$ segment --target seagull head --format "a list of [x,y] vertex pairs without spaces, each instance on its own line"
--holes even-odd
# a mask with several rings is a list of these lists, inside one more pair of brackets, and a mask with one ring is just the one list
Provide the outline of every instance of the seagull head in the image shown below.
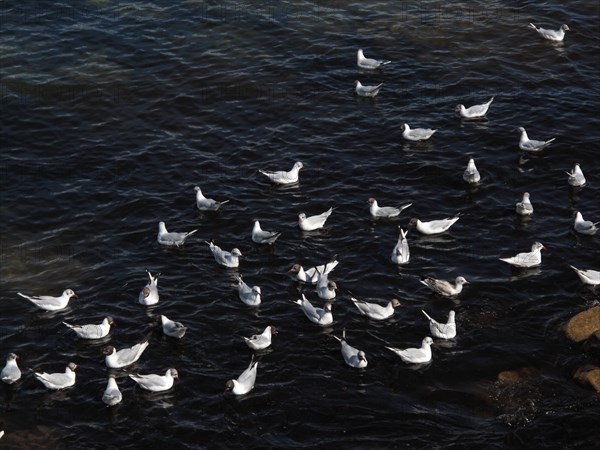
[[231,252],[231,254],[235,256],[240,257],[242,256],[242,254],[240,250],[236,248],[234,248]]
[[294,168],[298,169],[298,170],[303,168],[304,167],[303,163],[298,161],[294,164]]
[[366,355],[362,350],[358,352],[357,355],[358,360],[361,361],[367,362]]
[[399,300],[395,298],[392,298],[391,302],[393,307],[394,308],[403,306]]
[[409,229],[417,226],[419,219],[415,218],[411,218],[407,226]]
[[302,223],[306,218],[306,214],[304,213],[300,213],[298,216],[298,223]]
[[276,327],[272,325],[270,326],[269,326],[271,333],[271,335],[278,335],[278,332],[276,328],[274,328]]
[[460,276],[456,278],[455,282],[457,285],[470,284],[464,277]]
[[73,363],[74,362],[70,362],[67,367],[72,371],[75,371],[77,368],[78,367],[77,364]]
[[458,112],[462,111],[465,108],[463,104],[458,104],[455,109]]
[[333,281],[328,281],[328,282],[327,286],[329,290],[336,290],[338,289],[336,283]]
[[371,198],[368,199],[368,203],[371,205],[377,205],[377,203],[376,199],[375,199],[371,197]]
[[518,129],[519,133],[525,133],[525,129],[523,127],[519,127]]
[[178,375],[178,371],[174,368],[170,368],[169,371],[170,374],[173,378],[178,380],[179,379]]
[[63,295],[64,295],[70,298],[73,297],[78,298],[78,297],[74,291],[70,289],[68,289],[64,291]]
[[561,27],[561,29],[563,32],[568,31],[570,31],[570,27],[569,29],[568,25],[564,24]]
[[434,343],[433,339],[430,337],[427,337],[422,340],[423,345],[433,345]]
[[111,346],[107,346],[107,347],[103,349],[102,354],[105,355],[110,355],[114,353],[115,351],[115,347]]
[[532,251],[539,251],[548,249],[543,245],[543,244],[539,242],[535,242],[532,246]]
[[230,379],[232,380],[228,380],[226,383],[224,394],[225,394],[228,392],[233,390],[235,386],[236,380]]

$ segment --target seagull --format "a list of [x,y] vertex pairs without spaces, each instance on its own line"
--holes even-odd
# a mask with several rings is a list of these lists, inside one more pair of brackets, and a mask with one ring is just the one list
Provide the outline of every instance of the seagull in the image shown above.
[[239,249],[233,248],[231,252],[224,251],[218,246],[211,242],[206,241],[210,249],[213,254],[214,258],[219,264],[229,268],[234,268],[239,267],[239,259],[242,255]]
[[197,208],[201,211],[217,211],[223,205],[230,201],[225,199],[225,201],[219,202],[213,199],[206,198],[201,191],[200,187],[196,186],[194,189],[196,193],[196,204]]
[[563,41],[566,31],[570,31],[570,28],[565,24],[561,25],[561,26],[557,31],[553,30],[545,29],[540,27],[536,27],[533,23],[529,23],[529,27],[532,28],[540,34],[544,38],[549,40],[558,42]]
[[188,328],[179,322],[174,321],[163,315],[160,316],[163,333],[168,336],[179,339],[181,339],[185,334]]
[[302,294],[302,300],[299,299],[293,302],[300,305],[304,313],[310,321],[318,325],[323,326],[327,326],[333,324],[333,317],[331,309],[333,304],[329,301],[325,304],[323,308],[315,308],[306,298],[304,294]]
[[252,358],[250,364],[246,370],[236,379],[231,379],[226,382],[226,387],[224,393],[231,391],[235,395],[242,395],[246,394],[251,391],[254,387],[257,373],[257,368],[258,362]]
[[568,184],[575,187],[583,186],[586,182],[584,175],[580,167],[579,163],[575,163],[574,167],[571,172],[566,172],[569,177],[568,180]]
[[380,90],[383,85],[383,83],[376,85],[362,85],[360,81],[356,80],[355,83],[355,92],[358,96],[363,97],[368,97],[373,98],[377,96]]
[[463,276],[458,276],[455,280],[454,285],[450,282],[443,280],[437,279],[430,277],[421,277],[420,282],[431,289],[433,291],[441,295],[446,296],[452,296],[460,294],[463,288],[463,284],[470,284]]
[[112,406],[116,405],[122,401],[122,394],[118,387],[115,378],[114,374],[109,375],[107,385],[102,397],[102,401],[108,406]]
[[530,201],[530,194],[527,192],[525,192],[522,197],[522,201],[516,203],[516,212],[521,215],[529,215],[533,214],[533,207]]
[[159,224],[159,229],[157,237],[157,242],[162,245],[169,246],[179,246],[183,245],[186,239],[198,231],[199,230],[195,229],[190,232],[168,232],[166,228],[165,223],[161,221]]
[[273,183],[283,185],[287,185],[297,183],[299,180],[299,171],[304,167],[302,162],[296,162],[290,171],[279,171],[271,172],[267,171],[259,170],[259,172],[269,178]]
[[14,353],[9,353],[6,359],[6,364],[0,373],[0,377],[2,381],[7,384],[13,384],[21,378],[21,371],[18,366],[17,361],[20,357]]
[[316,286],[316,290],[317,294],[321,299],[326,300],[331,300],[335,298],[336,294],[337,286],[335,282],[328,280],[328,274],[321,274],[318,279],[317,285]]
[[386,346],[386,348],[392,351],[398,355],[404,362],[417,364],[420,363],[426,363],[432,360],[432,356],[431,345],[433,345],[433,341],[431,337],[427,337],[423,339],[422,344],[420,348],[414,348],[400,349]]
[[243,336],[243,338],[248,346],[249,347],[254,350],[262,350],[268,348],[271,344],[273,335],[279,334],[274,326],[271,325],[266,327],[263,333],[257,335],[253,335],[248,338]]
[[460,104],[456,106],[456,110],[460,113],[461,117],[468,119],[481,118],[485,116],[490,106],[494,99],[494,96],[486,103],[472,106],[468,108],[465,108],[464,105]]
[[423,314],[428,318],[429,322],[430,331],[434,337],[442,339],[452,339],[456,337],[456,333],[455,312],[451,310],[449,314],[447,323],[440,323],[435,320],[428,315],[424,310],[422,310]]
[[480,180],[480,174],[476,166],[473,158],[470,158],[467,167],[463,173],[463,180],[470,184],[478,184]]
[[129,374],[129,377],[137,383],[143,389],[154,392],[159,392],[168,390],[172,388],[175,379],[178,379],[178,374],[177,369],[171,368],[166,371],[164,376],[153,374],[144,375],[134,374]]
[[555,139],[555,138],[545,141],[530,140],[524,128],[519,126],[518,130],[521,134],[520,138],[519,147],[522,150],[535,152],[540,151],[551,144]]
[[391,259],[393,263],[400,264],[405,264],[409,262],[410,256],[410,252],[408,242],[406,237],[407,233],[399,226],[400,234],[398,240],[392,252]]
[[288,272],[292,272],[297,274],[297,280],[303,282],[309,282],[315,285],[318,281],[320,274],[329,274],[339,263],[334,257],[331,261],[324,265],[321,265],[307,269],[306,270],[299,264],[294,264]]
[[600,271],[590,270],[580,270],[573,266],[570,266],[577,274],[583,283],[589,285],[600,285]]
[[404,123],[401,128],[402,132],[402,136],[406,139],[412,141],[420,141],[429,139],[438,129],[425,129],[421,128],[411,129],[408,124]]
[[67,307],[69,300],[73,297],[78,298],[74,291],[70,289],[66,289],[61,296],[57,297],[49,296],[45,295],[41,296],[28,296],[23,294],[19,292],[17,294],[22,297],[27,299],[39,308],[44,310],[51,311],[55,311],[63,309]]
[[454,217],[426,222],[422,222],[416,218],[412,218],[409,223],[408,227],[416,227],[419,232],[426,235],[438,234],[447,231],[455,222],[459,220],[459,216]]
[[260,305],[261,301],[261,291],[260,287],[256,286],[252,287],[248,286],[242,279],[242,277],[238,275],[236,278],[238,282],[238,291],[239,297],[243,303],[249,306],[256,306]]
[[385,65],[389,64],[391,61],[382,60],[378,60],[365,57],[362,49],[357,50],[357,66],[362,69],[373,70],[382,68]]
[[394,298],[385,306],[380,305],[375,303],[370,303],[351,297],[351,299],[354,304],[358,309],[360,313],[372,319],[377,320],[384,320],[389,318],[393,316],[396,307],[403,306],[398,299]]
[[103,338],[109,334],[111,326],[115,323],[111,316],[108,316],[103,319],[102,323],[98,325],[94,324],[78,325],[72,325],[62,321],[62,323],[69,328],[75,331],[76,334],[81,338],[90,340],[95,339],[99,339]]
[[272,244],[281,236],[280,232],[265,231],[261,229],[259,221],[255,218],[253,227],[251,237],[252,235],[252,241],[259,244]]
[[332,206],[330,209],[318,215],[307,217],[304,213],[300,213],[298,217],[298,224],[301,230],[306,231],[313,231],[319,229],[323,227],[326,221],[331,214],[333,210]]
[[536,241],[532,246],[530,252],[526,252],[520,253],[513,257],[507,258],[499,258],[500,260],[508,263],[514,266],[518,267],[527,268],[537,266],[541,264],[541,250],[545,250],[546,248],[544,245]]
[[342,339],[334,335],[333,337],[338,340],[341,344],[341,350],[344,360],[348,366],[355,368],[363,368],[367,366],[368,362],[365,355],[364,351],[355,348],[349,345],[346,341],[346,336],[345,329],[343,329]]
[[104,349],[103,353],[105,356],[105,363],[108,368],[122,368],[130,365],[136,362],[149,345],[148,338],[145,339],[145,340],[129,348],[125,348],[117,351],[112,345]]
[[376,199],[372,198],[369,198],[368,202],[370,205],[370,213],[372,217],[377,218],[389,218],[396,217],[405,209],[413,205],[411,203],[404,205],[399,208],[386,206],[387,207],[379,207]]
[[576,212],[576,215],[574,221],[574,227],[575,231],[581,234],[590,235],[595,235],[597,231],[596,225],[600,223],[600,222],[594,222],[584,220],[580,212]]
[[76,376],[75,371],[78,367],[74,362],[70,362],[63,373],[41,373],[35,372],[34,375],[42,384],[49,389],[53,390],[57,390],[66,388],[74,385],[76,380]]
[[146,285],[140,293],[138,297],[138,302],[143,305],[156,305],[159,301],[159,296],[157,287],[158,279],[161,274],[160,273],[154,276],[152,276],[151,272],[146,269],[149,279],[148,283]]

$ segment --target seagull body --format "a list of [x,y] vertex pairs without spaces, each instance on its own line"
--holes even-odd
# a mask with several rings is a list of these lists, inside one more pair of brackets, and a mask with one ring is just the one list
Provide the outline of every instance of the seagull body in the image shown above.
[[346,342],[345,329],[343,331],[342,338],[335,336],[333,337],[341,343],[341,350],[344,360],[348,366],[355,368],[365,368],[368,364],[364,351],[355,348],[351,346]]
[[596,225],[600,222],[592,223],[594,222],[584,220],[580,212],[576,212],[576,215],[574,221],[574,227],[575,231],[581,234],[590,235],[595,235],[597,231]]
[[385,347],[398,355],[404,362],[416,364],[421,363],[426,363],[432,360],[432,355],[431,346],[433,343],[432,337],[427,337],[423,339],[422,344],[420,348],[414,348],[400,349],[392,347]]
[[590,270],[580,270],[573,266],[570,266],[577,274],[583,283],[589,285],[600,285],[600,271]]
[[485,116],[490,106],[494,99],[493,96],[487,103],[476,105],[466,108],[461,104],[457,105],[456,110],[460,113],[461,117],[469,119],[480,118]]
[[156,374],[141,375],[137,374],[129,374],[129,377],[137,383],[143,389],[154,392],[159,392],[168,390],[172,388],[175,379],[178,379],[178,373],[176,369],[170,367],[163,376]]
[[528,192],[525,192],[522,197],[522,201],[516,203],[516,212],[521,215],[529,215],[533,214],[533,207],[530,201],[530,196]]
[[427,129],[421,128],[411,129],[408,124],[404,123],[401,128],[402,130],[402,136],[406,139],[412,141],[420,141],[429,139],[437,130],[435,129]]
[[226,200],[222,202],[219,202],[213,199],[206,198],[201,191],[200,187],[196,186],[194,189],[196,193],[196,204],[197,208],[201,211],[217,211],[221,206],[230,200]]
[[362,85],[360,81],[356,80],[355,83],[355,91],[358,96],[363,97],[368,97],[372,98],[376,97],[380,90],[383,85],[383,83],[376,85]]
[[55,311],[63,309],[67,307],[70,299],[73,297],[78,298],[74,291],[70,289],[66,289],[61,296],[57,297],[49,296],[45,295],[41,296],[28,296],[23,294],[19,292],[17,294],[22,297],[27,299],[31,302],[36,306],[41,309],[49,311]]
[[245,304],[249,306],[256,306],[260,305],[261,301],[261,289],[257,286],[251,287],[243,281],[241,276],[237,276],[236,278],[238,282],[238,292],[240,300]]
[[535,242],[532,246],[530,252],[526,252],[520,253],[513,257],[505,258],[499,258],[500,260],[512,265],[516,267],[526,268],[533,267],[537,266],[541,264],[541,250],[547,249],[541,243]]
[[328,301],[323,308],[315,308],[306,298],[304,294],[302,294],[302,299],[296,300],[295,303],[301,306],[304,313],[310,321],[318,325],[323,326],[327,326],[333,324],[333,317],[331,309],[332,303]]
[[404,205],[399,208],[395,207],[380,207],[378,204],[376,199],[370,198],[367,202],[371,205],[369,210],[372,217],[379,218],[389,218],[396,217],[405,209],[413,205],[411,203]]
[[409,227],[415,226],[420,233],[427,235],[438,234],[447,231],[455,222],[459,220],[459,216],[455,216],[455,217],[425,222],[421,222],[418,218],[413,218],[409,223]]
[[393,316],[396,307],[402,306],[398,300],[394,298],[385,306],[380,305],[375,303],[371,303],[367,302],[351,297],[352,301],[359,311],[362,314],[374,320],[384,320],[389,318]]
[[584,175],[580,167],[579,163],[576,163],[573,168],[571,172],[566,172],[569,177],[568,180],[568,184],[575,187],[583,186],[586,182]]
[[441,295],[446,296],[452,296],[460,294],[462,291],[464,284],[470,284],[464,277],[460,276],[455,279],[454,284],[445,280],[436,279],[431,277],[422,277],[420,280],[421,283],[428,287],[433,291]]
[[296,162],[290,171],[276,171],[274,172],[259,170],[259,172],[269,178],[273,183],[283,185],[293,184],[299,182],[299,171],[305,166],[300,162]]
[[298,281],[305,282],[309,282],[313,284],[317,284],[320,274],[328,275],[339,263],[337,260],[333,259],[333,260],[324,265],[321,265],[304,270],[300,264],[294,264],[288,272],[296,272]]
[[563,41],[565,35],[565,31],[570,31],[569,27],[565,24],[561,25],[561,26],[557,31],[553,30],[545,29],[540,27],[536,27],[533,23],[529,23],[529,27],[534,29],[541,36],[546,39],[557,42]]
[[410,256],[410,252],[408,242],[406,237],[407,233],[399,226],[400,234],[398,240],[392,252],[391,259],[393,263],[400,264],[405,264],[409,262]]
[[113,346],[110,346],[105,349],[103,353],[105,356],[105,363],[108,368],[120,368],[128,366],[136,362],[141,356],[149,344],[147,339],[129,348],[125,348],[117,351]]
[[546,141],[530,140],[528,137],[527,133],[523,127],[519,127],[518,130],[521,134],[520,136],[519,147],[521,150],[528,151],[536,152],[542,150],[551,144],[555,139],[555,138]]
[[318,279],[316,287],[316,291],[318,296],[322,299],[327,300],[333,300],[336,296],[336,292],[337,286],[335,282],[328,280],[328,274],[321,274]]
[[470,158],[467,167],[463,173],[463,180],[470,184],[478,184],[480,180],[480,174],[476,166],[473,158]]
[[174,321],[163,315],[160,316],[163,333],[168,336],[175,338],[180,339],[186,334],[187,328],[182,323]]
[[13,384],[21,378],[21,371],[18,366],[17,361],[20,357],[14,353],[9,353],[6,359],[6,363],[4,367],[0,373],[0,378],[4,383],[9,384]]
[[257,368],[258,362],[256,362],[252,359],[247,369],[236,379],[227,380],[225,392],[231,391],[235,395],[243,395],[251,391],[254,387],[257,374]]
[[268,348],[271,344],[272,340],[272,336],[278,334],[276,328],[271,325],[266,327],[262,334],[254,335],[248,338],[243,336],[243,338],[248,346],[249,347],[254,350],[262,350]]
[[425,316],[426,316],[429,321],[429,327],[431,332],[434,337],[442,339],[452,339],[456,337],[456,333],[455,312],[450,310],[447,323],[440,323],[435,320],[428,315],[423,309],[422,311]]
[[159,301],[159,295],[157,287],[158,279],[160,275],[152,276],[151,272],[146,269],[149,279],[148,283],[146,285],[140,293],[138,297],[138,302],[143,305],[156,305]]
[[333,210],[332,206],[330,209],[318,215],[307,217],[304,213],[300,213],[298,217],[298,224],[301,230],[306,231],[313,231],[319,229],[323,227],[326,221],[331,214]]
[[239,258],[242,254],[239,249],[235,248],[230,252],[224,251],[218,246],[211,242],[206,242],[209,246],[210,249],[213,254],[215,260],[219,264],[229,268],[234,268],[239,267]]
[[78,325],[72,325],[65,322],[61,322],[66,326],[74,331],[80,338],[89,340],[94,339],[99,339],[103,338],[109,334],[111,326],[115,323],[111,316],[108,316],[103,319],[102,323],[98,325],[94,324]]
[[193,230],[190,232],[168,232],[166,228],[165,223],[161,221],[159,224],[159,229],[157,237],[157,242],[162,245],[167,246],[174,246],[178,247],[184,244],[185,240],[190,236],[197,232],[197,229]]
[[389,64],[391,61],[382,60],[378,60],[370,58],[365,57],[362,49],[357,50],[357,66],[362,69],[373,70],[382,68],[385,65]]
[[263,231],[258,220],[255,220],[254,223],[251,236],[253,242],[260,244],[273,244],[278,238],[282,234],[279,232]]
[[53,390],[57,390],[66,388],[74,385],[76,380],[76,376],[75,372],[77,364],[70,362],[63,373],[40,373],[36,372],[34,375],[43,385],[49,389]]
[[102,401],[108,406],[112,406],[116,405],[122,401],[122,394],[117,385],[114,375],[109,375],[107,385],[102,397]]

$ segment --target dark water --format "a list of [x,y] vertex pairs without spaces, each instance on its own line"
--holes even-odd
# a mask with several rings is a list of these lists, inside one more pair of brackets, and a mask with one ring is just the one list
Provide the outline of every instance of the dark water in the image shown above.
[[[595,2],[422,1],[142,2],[100,0],[93,2],[1,1],[1,210],[0,351],[21,354],[22,382],[4,393],[2,448],[156,448],[324,447],[345,448],[591,448],[598,442],[599,398],[572,380],[572,371],[593,359],[565,338],[561,327],[572,315],[598,301],[598,293],[582,285],[568,266],[599,269],[599,238],[576,235],[571,227],[574,211],[581,210],[586,219],[600,220],[599,143],[599,4]],[[182,379],[166,394],[146,395],[122,372],[117,372],[124,403],[110,410],[100,401],[108,376],[100,351],[108,343],[120,348],[134,344],[151,330],[154,315],[165,314],[190,326],[180,343],[153,332],[149,348],[133,370],[154,374],[176,366]],[[335,326],[323,329],[310,324],[296,305],[298,286],[286,271],[295,261],[310,267],[336,254],[341,262],[331,277],[343,290],[334,306]],[[440,319],[455,308],[460,336],[455,341],[437,343],[432,364],[416,368],[406,366],[383,346],[414,346],[429,333],[421,308]],[[252,354],[239,337],[260,331],[269,323],[281,330],[271,349],[261,354],[256,388],[244,398],[223,397],[224,384],[247,367]],[[409,233],[411,263],[398,269],[389,259],[400,226],[413,216],[431,219],[462,213],[459,223],[438,238]],[[232,272],[217,266],[203,240],[211,239],[227,249],[237,246],[245,255],[239,271],[250,284],[261,286],[265,298],[258,309],[239,302]],[[405,305],[392,320],[374,323],[360,316],[348,299],[347,290],[362,298],[383,302],[396,295]],[[110,313],[119,324],[102,343],[77,341],[61,322],[97,322]],[[421,273],[449,279],[463,274],[471,283],[456,301],[437,298],[417,281]],[[33,376],[33,370],[62,371],[70,360],[80,365],[76,387],[50,394]],[[536,239],[548,246],[541,269],[515,272],[496,258],[527,250]],[[57,314],[40,312],[15,292],[57,295],[69,286],[81,296]],[[304,162],[300,185],[286,190],[272,187],[257,173],[257,169],[289,169],[296,160]],[[366,351],[370,366],[360,371],[345,366],[334,336],[346,328],[350,343]],[[182,249],[161,249],[154,239],[160,219],[172,230],[200,230]],[[479,104],[494,95],[488,122],[462,123],[453,112],[456,103]],[[337,206],[324,231],[305,236],[296,227],[297,212],[318,213]],[[400,219],[377,223],[368,217],[369,196],[386,205],[414,202]],[[149,310],[135,302],[146,281],[145,268],[161,273],[159,306]],[[250,241],[251,219],[260,218],[264,228],[284,232],[274,249],[259,248]],[[360,47],[370,56],[393,60],[383,73],[356,73],[355,52]],[[231,200],[219,214],[199,214],[193,201],[196,184],[210,197]],[[522,155],[517,146],[519,125],[534,139],[557,139],[540,155]],[[401,123],[440,129],[429,143],[416,145],[401,140]],[[571,29],[562,45],[544,41],[526,26],[530,21],[551,29],[567,22]],[[496,382],[499,371],[531,367],[538,375],[509,388]],[[385,83],[376,102],[353,97],[352,88],[355,78],[366,84]],[[466,187],[461,176],[469,156],[474,156],[483,178],[479,188]],[[579,161],[589,182],[582,190],[569,189],[564,172]],[[529,190],[536,213],[528,221],[517,218],[513,205]],[[307,297],[321,304],[309,287]]]

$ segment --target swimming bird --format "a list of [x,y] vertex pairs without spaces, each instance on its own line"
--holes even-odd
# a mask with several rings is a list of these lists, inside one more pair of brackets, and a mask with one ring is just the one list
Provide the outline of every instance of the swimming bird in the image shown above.
[[273,325],[269,325],[264,329],[263,333],[255,335],[248,337],[243,337],[244,341],[251,349],[256,350],[262,350],[267,348],[271,345],[272,341],[272,336],[279,334],[276,329]]
[[600,285],[600,271],[592,270],[580,270],[573,266],[569,266],[576,272],[582,282],[583,283],[589,285]]
[[387,305],[383,306],[375,303],[371,303],[351,297],[351,300],[357,308],[361,314],[366,316],[374,320],[384,320],[389,318],[394,315],[395,308],[402,306],[399,300],[393,297]]
[[363,368],[367,366],[368,362],[364,351],[360,350],[349,345],[346,340],[346,334],[345,329],[343,329],[342,338],[340,338],[334,335],[333,337],[338,340],[341,344],[341,350],[343,358],[347,365],[354,368]]
[[553,30],[545,29],[540,27],[536,27],[533,23],[529,23],[529,27],[533,29],[538,32],[538,34],[544,38],[549,40],[558,42],[563,40],[565,36],[565,32],[571,29],[565,24],[561,25],[561,26],[557,31]]
[[410,252],[408,242],[406,237],[407,233],[399,226],[400,234],[398,240],[392,252],[391,259],[393,263],[400,264],[405,264],[409,262],[410,256]]
[[41,309],[49,311],[55,311],[63,309],[67,307],[70,299],[74,297],[74,298],[78,298],[74,291],[70,289],[66,289],[61,296],[57,297],[50,296],[46,295],[40,296],[28,296],[18,292],[18,295],[29,300],[36,306]]
[[165,225],[165,222],[161,221],[159,224],[157,239],[158,243],[165,246],[174,246],[178,247],[183,245],[186,239],[198,231],[199,230],[195,229],[190,232],[168,232]]
[[337,286],[335,282],[328,279],[328,274],[321,274],[318,279],[316,287],[316,291],[318,296],[322,299],[327,300],[331,300],[335,298],[336,294]]
[[527,192],[525,192],[522,197],[522,201],[516,203],[516,212],[521,215],[529,215],[533,214],[533,207],[530,201],[530,194]]
[[136,362],[149,345],[148,337],[141,342],[131,347],[122,349],[117,351],[114,346],[109,346],[104,349],[103,353],[105,356],[105,363],[108,368],[120,368],[128,366]]
[[494,99],[493,96],[489,101],[485,103],[472,106],[468,108],[461,104],[456,105],[456,111],[459,112],[460,116],[464,118],[469,119],[481,118],[485,116],[490,106]]
[[577,211],[575,216],[574,223],[574,227],[575,231],[581,234],[590,235],[595,235],[597,231],[596,225],[600,223],[600,222],[593,222],[584,220],[581,213]]
[[143,288],[138,297],[138,301],[140,304],[148,306],[157,304],[159,301],[159,295],[157,285],[159,276],[161,275],[160,273],[153,276],[150,271],[146,269],[147,275],[148,273],[149,280],[145,287]]
[[164,315],[161,315],[160,317],[163,333],[167,336],[175,338],[180,339],[186,334],[187,328],[182,323],[174,321],[170,319]]
[[306,298],[304,294],[302,294],[302,298],[293,302],[301,306],[302,310],[308,319],[312,322],[318,325],[323,326],[327,326],[333,323],[332,307],[332,303],[329,301],[326,302],[323,308],[315,308]]
[[8,384],[12,384],[18,381],[21,377],[21,371],[18,366],[17,361],[20,357],[14,353],[9,353],[6,359],[6,363],[4,367],[0,373],[0,378],[4,383]]
[[478,184],[480,180],[480,174],[476,166],[473,158],[470,158],[467,167],[463,173],[463,180],[470,184]]
[[222,205],[226,204],[230,200],[226,200],[219,202],[213,199],[207,198],[204,196],[200,188],[197,185],[194,189],[196,193],[196,204],[197,208],[201,211],[215,211],[219,210]]
[[406,363],[411,363],[415,364],[424,363],[431,361],[432,357],[431,345],[433,345],[433,341],[431,337],[427,337],[423,339],[422,344],[420,348],[412,348],[400,349],[386,346],[386,348],[395,353]]
[[414,227],[421,233],[427,235],[438,234],[447,231],[455,222],[459,220],[459,216],[455,216],[455,217],[425,222],[421,222],[418,218],[412,218],[408,224],[409,228]]
[[177,370],[173,368],[169,368],[163,376],[156,374],[141,375],[137,374],[129,374],[129,377],[139,385],[143,389],[154,392],[160,392],[168,390],[172,388],[175,380],[179,378]]
[[304,269],[301,265],[296,263],[290,268],[288,272],[296,273],[297,280],[303,282],[309,282],[315,285],[318,281],[320,274],[329,274],[339,263],[334,256],[329,262],[323,265],[312,267],[308,269]]
[[389,64],[392,61],[382,60],[378,60],[370,58],[365,57],[362,49],[357,50],[357,66],[362,69],[373,70],[382,68],[385,65]]
[[298,224],[301,230],[306,231],[313,231],[322,228],[334,209],[331,207],[330,209],[318,215],[311,216],[307,217],[304,212],[298,215]]
[[245,304],[249,306],[256,306],[260,305],[261,301],[261,288],[257,286],[251,287],[245,283],[242,279],[242,277],[238,275],[236,278],[238,282],[238,292],[240,300]]
[[535,242],[532,246],[530,252],[526,252],[520,253],[513,257],[505,258],[499,258],[500,260],[512,265],[516,267],[526,268],[533,267],[537,266],[541,264],[541,250],[545,250],[547,248],[539,242]]
[[542,150],[551,144],[556,138],[551,139],[546,141],[530,140],[528,137],[527,133],[523,127],[519,127],[518,130],[521,134],[520,136],[519,147],[521,150],[528,151],[536,152]]
[[404,123],[401,128],[402,132],[402,136],[406,139],[412,141],[420,141],[429,139],[438,129],[427,129],[421,128],[411,129],[408,124]]
[[445,280],[437,279],[430,277],[421,277],[420,282],[431,289],[433,291],[441,295],[446,296],[452,296],[460,294],[462,291],[464,284],[470,284],[463,276],[458,276],[455,280],[454,284]]
[[362,97],[366,97],[373,98],[377,96],[380,90],[383,85],[383,83],[376,85],[362,85],[359,80],[355,80],[355,92],[358,96]]
[[99,339],[103,338],[109,334],[111,327],[115,322],[111,316],[106,316],[103,320],[101,324],[72,325],[62,321],[63,324],[74,331],[81,338],[90,340],[95,339]]
[[54,390],[58,390],[66,388],[74,385],[76,380],[76,376],[75,371],[78,367],[74,362],[70,362],[63,373],[41,373],[35,372],[34,375],[42,384],[49,389]]
[[108,378],[107,385],[102,397],[102,401],[108,406],[112,406],[116,405],[122,401],[122,394],[116,382],[115,375],[111,374]]
[[442,339],[453,339],[457,333],[455,319],[455,312],[451,310],[448,317],[447,323],[440,323],[435,320],[428,315],[423,309],[422,313],[426,316],[429,321],[429,325],[430,331],[434,337]]
[[224,393],[231,392],[235,395],[242,395],[246,394],[251,391],[254,387],[256,379],[258,362],[252,358],[250,364],[246,370],[236,379],[232,379],[227,381]]
[[273,183],[281,185],[287,185],[297,183],[299,180],[299,171],[304,167],[302,162],[296,162],[290,171],[276,171],[274,172],[259,170],[259,172],[269,178]]
[[233,248],[231,252],[224,251],[218,246],[211,242],[206,241],[217,263],[226,267],[230,268],[234,268],[239,267],[239,259],[242,255],[239,249]]
[[266,231],[261,228],[259,221],[255,219],[251,235],[252,241],[259,244],[266,244],[271,245],[281,236],[281,232]]
[[407,204],[400,207],[401,208],[387,206],[383,207],[379,207],[377,200],[373,198],[369,198],[368,202],[370,205],[369,211],[371,216],[377,218],[389,218],[396,217],[405,209],[411,206],[412,203]]
[[568,180],[568,184],[575,187],[583,186],[587,182],[582,171],[579,163],[575,163],[574,167],[571,172],[566,172],[569,177]]

